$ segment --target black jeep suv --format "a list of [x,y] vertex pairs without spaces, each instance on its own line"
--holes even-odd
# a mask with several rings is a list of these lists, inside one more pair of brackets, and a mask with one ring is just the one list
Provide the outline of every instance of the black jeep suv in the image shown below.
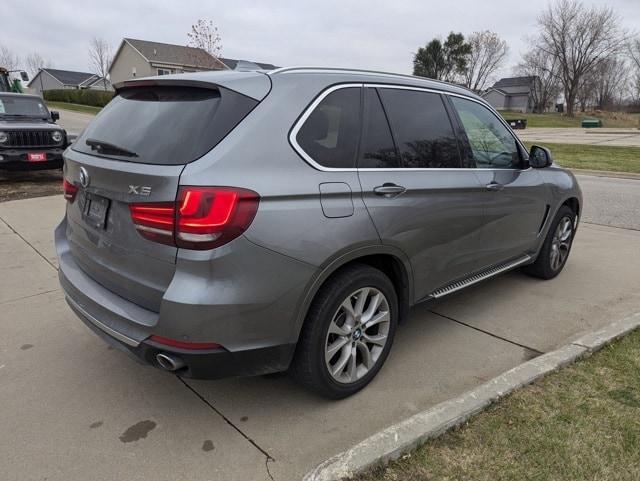
[[48,110],[42,99],[38,96],[9,93],[0,93],[0,169],[33,170],[61,168],[63,164],[62,153],[68,145],[67,132],[54,123],[60,117],[57,112]]

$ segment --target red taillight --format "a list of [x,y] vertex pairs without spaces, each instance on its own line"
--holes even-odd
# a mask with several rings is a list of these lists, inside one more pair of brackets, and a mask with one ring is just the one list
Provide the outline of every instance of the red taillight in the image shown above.
[[63,195],[66,200],[72,203],[75,199],[76,195],[78,191],[78,187],[65,179],[63,179]]
[[201,350],[208,349],[216,349],[222,347],[222,346],[216,343],[206,342],[193,342],[181,341],[160,336],[152,335],[149,339],[154,342],[168,346],[175,347],[181,349]]
[[172,201],[171,203],[156,203],[134,204],[129,205],[132,218],[136,228],[141,235],[150,240],[161,243],[175,246],[174,237],[175,211],[175,205]]
[[180,188],[177,203],[165,203],[131,204],[130,209],[133,221],[140,234],[151,240],[184,248],[202,250],[214,248],[229,242],[240,235],[248,228],[256,214],[259,202],[259,195],[250,190],[228,187],[193,187],[188,186]]

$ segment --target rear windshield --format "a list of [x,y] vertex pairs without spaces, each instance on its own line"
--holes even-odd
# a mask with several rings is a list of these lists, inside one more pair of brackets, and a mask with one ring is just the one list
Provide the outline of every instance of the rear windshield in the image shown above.
[[212,89],[193,87],[161,86],[145,86],[122,90],[96,117],[72,146],[74,150],[88,154],[141,163],[169,165],[185,164],[200,158],[218,143],[257,105],[258,101],[224,88]]

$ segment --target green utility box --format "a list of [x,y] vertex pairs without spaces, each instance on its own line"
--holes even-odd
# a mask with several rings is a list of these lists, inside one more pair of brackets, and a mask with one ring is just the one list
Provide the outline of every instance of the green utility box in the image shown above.
[[583,119],[581,124],[582,128],[597,128],[602,127],[602,123],[600,119],[594,118],[586,118],[584,119]]

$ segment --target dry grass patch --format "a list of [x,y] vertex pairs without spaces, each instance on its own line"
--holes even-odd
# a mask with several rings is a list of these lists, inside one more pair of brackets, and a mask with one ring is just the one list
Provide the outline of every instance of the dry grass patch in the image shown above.
[[580,362],[516,392],[462,426],[426,444],[410,456],[357,477],[356,481],[433,481],[438,480],[513,481],[531,480],[550,481],[588,480],[633,481],[640,479],[640,332],[636,332],[588,359]]

